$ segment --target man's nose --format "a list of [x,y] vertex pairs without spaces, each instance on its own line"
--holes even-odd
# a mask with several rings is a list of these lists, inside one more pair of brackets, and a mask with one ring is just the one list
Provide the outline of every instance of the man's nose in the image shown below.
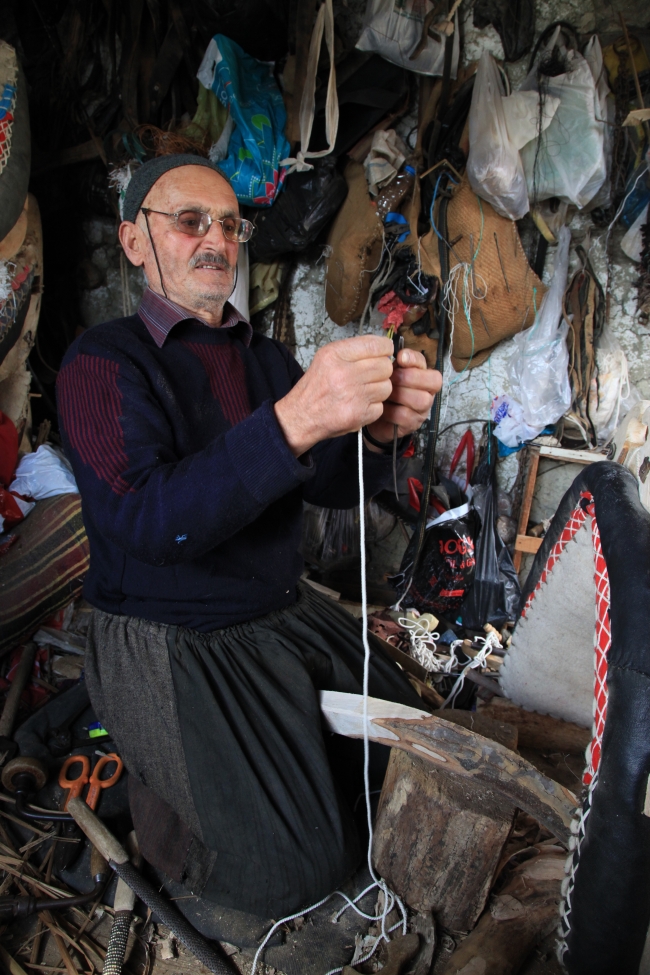
[[216,251],[224,254],[231,253],[230,248],[237,244],[227,240],[223,232],[222,224],[218,220],[213,220],[208,232],[203,238],[204,243],[215,246]]

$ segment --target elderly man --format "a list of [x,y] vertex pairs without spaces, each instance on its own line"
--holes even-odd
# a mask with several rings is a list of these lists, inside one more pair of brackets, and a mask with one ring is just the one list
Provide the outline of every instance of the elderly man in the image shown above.
[[[319,690],[361,691],[363,652],[358,623],[332,602],[299,585],[302,500],[338,509],[358,505],[356,430],[364,428],[364,474],[370,495],[390,483],[393,428],[397,424],[401,449],[427,416],[442,379],[417,352],[401,351],[393,368],[391,341],[378,335],[345,339],[322,348],[305,374],[282,344],[257,333],[228,302],[234,286],[238,247],[252,235],[227,179],[206,160],[192,156],[166,156],[143,164],[128,186],[119,237],[128,259],[145,270],[148,286],[136,315],[91,328],[70,347],[61,369],[57,389],[62,436],[80,488],[92,559],[84,591],[93,608],[86,659],[88,688],[97,715],[111,733],[130,773],[130,803],[143,854],[170,877],[224,906],[267,917],[302,908],[340,884],[357,864],[360,846],[345,793],[346,761],[320,726]],[[375,650],[371,661],[370,694],[417,706],[419,700],[397,667]]]

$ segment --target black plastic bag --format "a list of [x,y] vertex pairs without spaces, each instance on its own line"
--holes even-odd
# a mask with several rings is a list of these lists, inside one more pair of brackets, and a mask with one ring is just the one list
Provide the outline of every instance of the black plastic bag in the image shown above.
[[500,629],[506,621],[515,621],[518,611],[521,592],[518,577],[509,552],[497,531],[493,482],[476,486],[471,509],[480,516],[481,527],[476,546],[476,567],[472,586],[462,607],[461,614],[464,627],[479,631],[487,622]]
[[270,263],[287,253],[301,251],[318,236],[320,232],[335,215],[346,198],[348,190],[346,181],[336,168],[336,158],[329,156],[314,162],[314,168],[306,172],[296,172],[287,177],[284,190],[277,196],[273,206],[256,212],[254,220],[257,230],[249,244],[250,259],[254,262]]
[[481,522],[476,511],[470,508],[465,513],[434,524],[427,528],[418,565],[410,585],[417,534],[413,535],[404,554],[400,568],[400,573],[389,580],[394,586],[399,600],[404,596],[404,609],[413,607],[422,612],[432,612],[438,615],[454,615],[461,605],[473,582],[475,569],[475,541]]

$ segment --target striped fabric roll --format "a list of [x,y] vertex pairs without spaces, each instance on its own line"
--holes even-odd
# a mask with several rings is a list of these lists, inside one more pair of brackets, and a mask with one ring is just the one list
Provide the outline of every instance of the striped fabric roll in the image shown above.
[[31,635],[44,620],[79,594],[89,563],[89,546],[81,515],[80,495],[68,494],[37,502],[27,519],[11,531],[19,538],[0,558],[0,655]]

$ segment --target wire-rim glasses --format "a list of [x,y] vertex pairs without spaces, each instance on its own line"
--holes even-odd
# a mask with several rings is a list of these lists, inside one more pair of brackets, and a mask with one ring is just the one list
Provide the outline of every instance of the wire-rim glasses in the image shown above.
[[152,212],[172,218],[177,231],[189,236],[202,237],[207,234],[213,222],[219,223],[225,239],[232,242],[243,243],[250,240],[255,229],[252,222],[243,218],[228,216],[220,219],[211,217],[208,213],[202,211],[188,209],[172,213],[141,207],[141,211],[146,215]]

